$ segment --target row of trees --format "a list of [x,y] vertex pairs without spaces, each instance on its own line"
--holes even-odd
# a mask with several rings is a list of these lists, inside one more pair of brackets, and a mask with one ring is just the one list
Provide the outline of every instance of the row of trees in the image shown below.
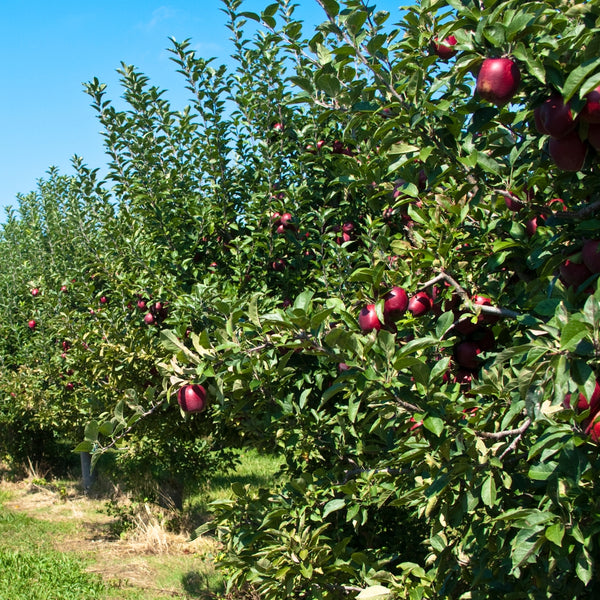
[[[150,479],[180,506],[188,483],[231,461],[231,448],[251,445],[284,455],[282,484],[255,494],[238,484],[234,500],[217,504],[209,527],[225,542],[222,562],[232,589],[256,588],[264,598],[547,598],[592,598],[597,593],[598,433],[594,419],[600,398],[598,382],[600,294],[597,283],[598,198],[597,111],[600,80],[599,3],[424,0],[392,16],[357,0],[318,0],[327,20],[307,37],[289,2],[281,0],[258,14],[244,12],[240,0],[225,0],[238,68],[230,70],[195,55],[189,42],[172,43],[172,57],[190,93],[190,106],[177,112],[143,74],[123,64],[120,71],[127,109],[117,111],[97,79],[85,86],[103,128],[110,165],[106,180],[76,157],[72,177],[52,171],[35,192],[21,197],[1,231],[0,280],[5,300],[0,309],[0,449],[16,461],[29,457],[56,462],[74,448],[101,462],[112,454],[139,490]],[[186,384],[202,385],[208,396],[207,410],[190,415],[178,407],[177,392]],[[247,21],[260,23],[257,34],[247,37]]]

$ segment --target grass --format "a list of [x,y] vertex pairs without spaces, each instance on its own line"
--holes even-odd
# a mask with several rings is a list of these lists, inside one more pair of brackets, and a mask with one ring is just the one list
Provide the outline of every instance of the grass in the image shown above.
[[104,598],[105,586],[99,577],[86,572],[83,560],[73,556],[55,551],[48,541],[57,530],[52,524],[10,511],[0,507],[0,586],[2,600],[58,600],[99,599]]
[[[51,482],[32,473],[26,481],[15,483],[2,482],[0,486],[0,600],[76,600],[85,598],[91,600],[215,600],[221,596],[224,588],[222,577],[215,567],[214,556],[219,550],[217,542],[211,538],[201,538],[191,541],[186,532],[176,534],[164,527],[168,519],[154,508],[144,506],[135,528],[120,538],[110,534],[113,518],[107,513],[107,498],[95,499],[80,495],[76,481]],[[257,488],[271,485],[280,464],[277,459],[254,451],[244,451],[237,470],[220,474],[203,483],[186,501],[185,514],[207,520],[210,501],[232,497],[231,484],[237,482]]]

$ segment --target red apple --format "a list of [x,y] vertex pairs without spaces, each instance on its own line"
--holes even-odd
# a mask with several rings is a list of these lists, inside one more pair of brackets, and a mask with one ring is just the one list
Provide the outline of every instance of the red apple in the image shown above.
[[596,419],[598,420],[593,421],[590,425],[586,430],[592,441],[596,443],[600,443],[600,419]]
[[107,302],[107,300],[106,296],[102,296],[100,299],[100,303],[102,304],[106,304]]
[[561,169],[567,171],[579,171],[583,166],[587,152],[587,147],[586,143],[582,141],[577,131],[573,131],[560,139],[554,138],[550,138],[548,147],[550,155],[556,165]]
[[420,291],[411,297],[409,301],[407,306],[407,310],[413,314],[413,316],[420,316],[425,314],[431,310],[433,306],[433,301],[431,297],[424,291]]
[[535,233],[537,229],[538,224],[537,221],[537,217],[533,217],[532,219],[528,220],[525,224],[526,233],[527,233],[529,237],[532,237]]
[[573,262],[572,260],[568,259],[559,267],[560,278],[566,286],[571,286],[578,287],[592,275],[591,272],[585,264]]
[[367,304],[361,311],[359,315],[358,322],[359,326],[364,334],[375,330],[379,331],[381,329],[382,325],[377,315],[374,304]]
[[62,285],[60,289],[60,291],[64,293],[67,292],[67,287],[66,285]]
[[600,273],[600,240],[590,240],[585,243],[582,249],[582,260],[585,266],[589,269],[591,273]]
[[582,412],[590,408],[590,415],[593,416],[597,413],[600,408],[600,382],[596,381],[594,390],[589,400],[586,397],[583,393],[580,393],[577,404],[577,410]]
[[511,195],[505,194],[504,197],[506,206],[509,210],[513,212],[519,212],[524,206],[523,202],[518,199],[512,193]]
[[600,124],[593,123],[589,125],[588,132],[588,141],[593,148],[598,152],[600,152]]
[[32,296],[36,297],[39,293],[39,289],[37,288],[33,288],[31,291]]
[[31,329],[35,329],[37,325],[36,321],[32,319],[33,320],[29,320],[28,325],[29,328]]
[[[478,321],[487,323],[492,324],[497,322],[499,318],[497,315],[482,312],[479,316]],[[478,295],[474,295],[472,299],[475,305],[484,306],[492,306],[492,302],[489,298]]]
[[600,85],[586,95],[586,103],[580,113],[581,119],[589,123],[600,124]]
[[201,412],[206,408],[207,402],[207,393],[205,388],[202,385],[194,384],[192,385],[185,385],[179,389],[177,396],[178,404],[184,412],[192,413]]
[[151,325],[155,322],[155,318],[153,314],[150,312],[144,316],[144,322],[149,325]]
[[433,45],[432,43],[434,53],[440,58],[444,60],[447,60],[453,57],[457,52],[454,48],[457,42],[455,35],[451,35],[439,42],[437,36],[433,41]]
[[535,127],[540,134],[545,135],[549,135],[549,133],[546,129],[544,125],[544,121],[542,115],[544,105],[542,104],[537,106],[534,110],[534,121]]
[[516,63],[512,60],[508,58],[486,58],[483,62],[477,77],[476,90],[480,97],[500,107],[508,103],[514,96],[519,86],[521,78],[519,69]]
[[573,118],[570,107],[570,103],[564,104],[563,99],[560,95],[555,94],[545,100],[540,106],[536,108],[537,114],[536,126],[540,132],[551,136],[555,138],[559,138],[563,137],[572,131],[576,127],[576,122]]
[[457,363],[462,367],[469,369],[477,369],[480,365],[480,360],[479,355],[482,351],[478,344],[473,341],[461,341],[454,348],[454,356]]
[[408,297],[405,290],[395,285],[384,297],[384,309],[383,309],[385,320],[397,321],[407,309],[408,305]]

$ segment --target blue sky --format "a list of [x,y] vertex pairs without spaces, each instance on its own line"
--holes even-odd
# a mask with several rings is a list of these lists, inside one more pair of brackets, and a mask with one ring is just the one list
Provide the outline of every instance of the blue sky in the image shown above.
[[[198,54],[205,57],[215,56],[222,62],[227,62],[232,49],[220,0],[120,0],[87,1],[83,0],[30,0],[26,2],[3,2],[0,29],[0,76],[3,92],[0,96],[0,220],[4,220],[4,207],[16,204],[16,194],[33,191],[52,165],[58,167],[61,173],[71,174],[71,157],[77,153],[90,167],[103,169],[106,162],[98,123],[82,84],[96,77],[108,86],[108,97],[115,102],[122,94],[116,71],[122,62],[133,65],[150,78],[152,84],[167,89],[174,108],[182,108],[186,103],[186,90],[167,49],[170,37],[180,40],[190,38]],[[310,28],[323,21],[323,12],[315,0],[299,0],[297,14]],[[372,4],[392,13],[392,20],[397,21],[399,0],[373,0]],[[270,1],[244,0],[243,10],[261,11]]]

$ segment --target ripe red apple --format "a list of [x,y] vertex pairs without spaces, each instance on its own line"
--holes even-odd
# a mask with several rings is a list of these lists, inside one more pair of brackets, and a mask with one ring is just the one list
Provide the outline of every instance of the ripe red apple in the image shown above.
[[433,306],[433,301],[431,297],[424,291],[420,291],[411,297],[409,301],[407,306],[407,310],[413,314],[413,316],[420,316],[425,314],[431,310]]
[[384,307],[383,312],[386,321],[397,321],[407,309],[408,305],[408,297],[405,290],[398,286],[394,286],[384,297]]
[[155,318],[153,314],[150,312],[144,316],[144,322],[149,325],[151,325],[155,322]]
[[509,210],[513,212],[519,212],[524,206],[523,202],[517,199],[513,194],[509,195],[505,194],[504,197],[506,206]]
[[580,113],[581,119],[589,123],[598,124],[600,123],[600,85],[586,95],[586,103]]
[[62,285],[60,289],[60,291],[64,293],[67,292],[67,287],[66,285]]
[[457,42],[455,35],[451,35],[439,42],[438,37],[434,38],[432,45],[434,53],[440,58],[444,60],[447,60],[453,57],[458,52],[454,48]]
[[473,341],[461,341],[454,348],[454,356],[457,363],[462,367],[469,369],[477,369],[480,365],[480,360],[479,355],[482,351],[478,344]]
[[596,419],[598,420],[593,421],[590,425],[586,430],[592,441],[596,443],[600,443],[600,419]]
[[145,310],[147,305],[145,300],[140,299],[140,300],[137,301],[137,307],[141,310]]
[[382,325],[377,315],[374,304],[367,304],[361,311],[359,315],[358,322],[359,326],[364,334],[375,330],[379,331],[381,329]]
[[[479,316],[478,321],[490,324],[496,323],[498,321],[499,317],[496,315],[491,314],[482,312]],[[485,306],[492,306],[491,299],[480,295],[476,295],[472,298],[474,305]]]
[[537,221],[537,217],[533,217],[532,219],[528,220],[525,224],[526,233],[527,233],[529,237],[532,237],[535,233],[537,229],[538,224]]
[[34,329],[35,329],[37,325],[36,321],[32,319],[33,320],[29,320],[28,325],[29,328],[33,330]]
[[521,78],[519,69],[516,63],[512,60],[508,58],[486,58],[483,62],[477,77],[476,90],[480,97],[500,107],[508,103],[514,96],[519,86]]
[[567,171],[579,171],[583,166],[587,152],[587,147],[586,143],[582,141],[577,131],[573,131],[560,139],[550,137],[548,149],[551,157],[556,165],[561,169]]
[[177,396],[178,404],[184,412],[192,413],[201,412],[206,408],[207,402],[207,393],[205,388],[202,385],[194,384],[192,385],[185,385],[179,389]]
[[559,267],[560,278],[566,286],[571,286],[578,287],[592,275],[591,272],[585,264],[574,262],[570,259],[568,259]]
[[600,124],[595,123],[589,125],[588,132],[588,141],[593,148],[598,152],[600,152]]
[[591,273],[600,273],[600,240],[590,240],[585,243],[582,249],[582,260],[585,266],[589,269]]
[[106,304],[108,300],[107,300],[106,296],[102,296],[100,299],[100,303],[102,304]]
[[36,297],[39,293],[39,289],[37,288],[33,288],[31,291],[32,296]]
[[573,118],[569,102],[564,103],[562,96],[555,94],[545,100],[541,105],[537,107],[534,114],[537,110],[536,126],[541,133],[549,135],[555,138],[559,138],[563,137],[572,131],[576,127],[576,122]]
[[596,381],[594,390],[588,401],[587,397],[582,393],[580,392],[577,404],[577,410],[582,412],[590,408],[590,415],[592,416],[596,414],[600,408],[600,382]]

